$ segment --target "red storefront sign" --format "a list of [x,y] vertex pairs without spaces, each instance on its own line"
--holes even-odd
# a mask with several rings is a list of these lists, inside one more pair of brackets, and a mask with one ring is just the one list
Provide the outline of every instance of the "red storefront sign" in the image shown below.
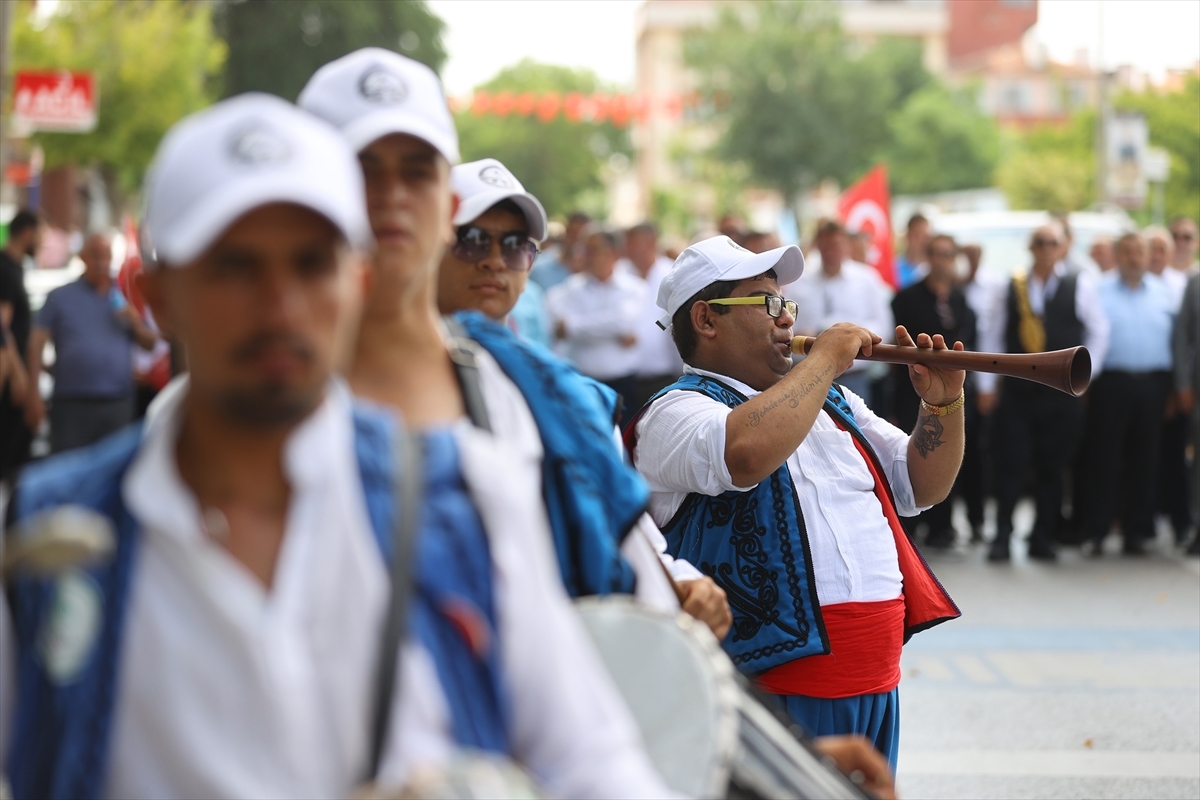
[[65,71],[20,71],[15,74],[13,120],[15,129],[24,132],[45,131],[68,132],[89,132],[95,128],[97,117],[97,94],[93,75],[89,73],[73,73]]

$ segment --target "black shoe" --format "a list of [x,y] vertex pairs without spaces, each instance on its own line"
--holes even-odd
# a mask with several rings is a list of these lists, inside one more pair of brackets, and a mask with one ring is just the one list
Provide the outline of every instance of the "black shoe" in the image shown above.
[[972,530],[970,540],[970,544],[979,544],[985,541],[982,531],[982,524],[972,524],[971,526]]
[[1123,545],[1122,550],[1122,554],[1128,556],[1146,556],[1147,552],[1144,541],[1139,540],[1126,540]]
[[995,563],[1005,563],[1011,561],[1010,545],[1009,538],[998,536],[992,543],[987,556],[987,561]]
[[1031,539],[1029,543],[1028,554],[1030,559],[1041,561],[1048,561],[1052,562],[1057,560],[1057,553],[1053,545],[1047,541],[1039,539],[1035,540]]
[[948,550],[955,544],[956,536],[956,532],[952,529],[935,532],[930,532],[925,539],[925,545],[930,548],[938,550]]

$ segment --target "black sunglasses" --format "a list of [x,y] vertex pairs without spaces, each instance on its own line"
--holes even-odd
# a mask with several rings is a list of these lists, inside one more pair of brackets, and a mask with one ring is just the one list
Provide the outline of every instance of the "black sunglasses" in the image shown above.
[[[459,260],[470,263],[477,263],[488,257],[491,252],[494,239],[492,234],[475,225],[464,225],[457,229],[456,242],[452,249],[452,254]],[[530,269],[538,253],[537,245],[526,235],[518,232],[511,232],[500,235],[499,241],[502,260],[509,270],[524,272]]]
[[1046,239],[1038,237],[1033,239],[1032,245],[1036,247],[1056,247],[1060,245],[1060,242],[1056,239]]

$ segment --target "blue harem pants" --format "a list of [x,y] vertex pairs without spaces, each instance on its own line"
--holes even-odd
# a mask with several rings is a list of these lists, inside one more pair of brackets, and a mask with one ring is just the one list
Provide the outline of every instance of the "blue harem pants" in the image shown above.
[[772,695],[791,720],[814,736],[861,734],[866,737],[887,759],[894,773],[897,765],[899,737],[899,706],[898,688],[886,693],[862,695],[836,699],[818,698],[799,695]]

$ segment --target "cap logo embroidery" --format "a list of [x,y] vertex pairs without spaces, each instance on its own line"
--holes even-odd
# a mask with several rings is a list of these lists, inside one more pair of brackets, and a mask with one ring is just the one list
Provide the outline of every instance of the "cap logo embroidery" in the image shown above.
[[359,83],[359,90],[362,96],[372,102],[384,105],[395,105],[404,101],[408,95],[408,86],[402,77],[381,67],[376,67],[369,70],[364,74]]
[[234,160],[243,165],[254,166],[285,162],[291,157],[291,149],[287,141],[275,131],[264,127],[257,127],[240,132],[234,139],[231,149],[231,154]]
[[733,248],[745,252],[750,252],[748,250],[732,240],[733,239],[727,239],[728,244]]
[[507,189],[513,189],[516,185],[514,180],[503,168],[493,165],[484,168],[479,174],[479,179],[485,183],[498,188]]

